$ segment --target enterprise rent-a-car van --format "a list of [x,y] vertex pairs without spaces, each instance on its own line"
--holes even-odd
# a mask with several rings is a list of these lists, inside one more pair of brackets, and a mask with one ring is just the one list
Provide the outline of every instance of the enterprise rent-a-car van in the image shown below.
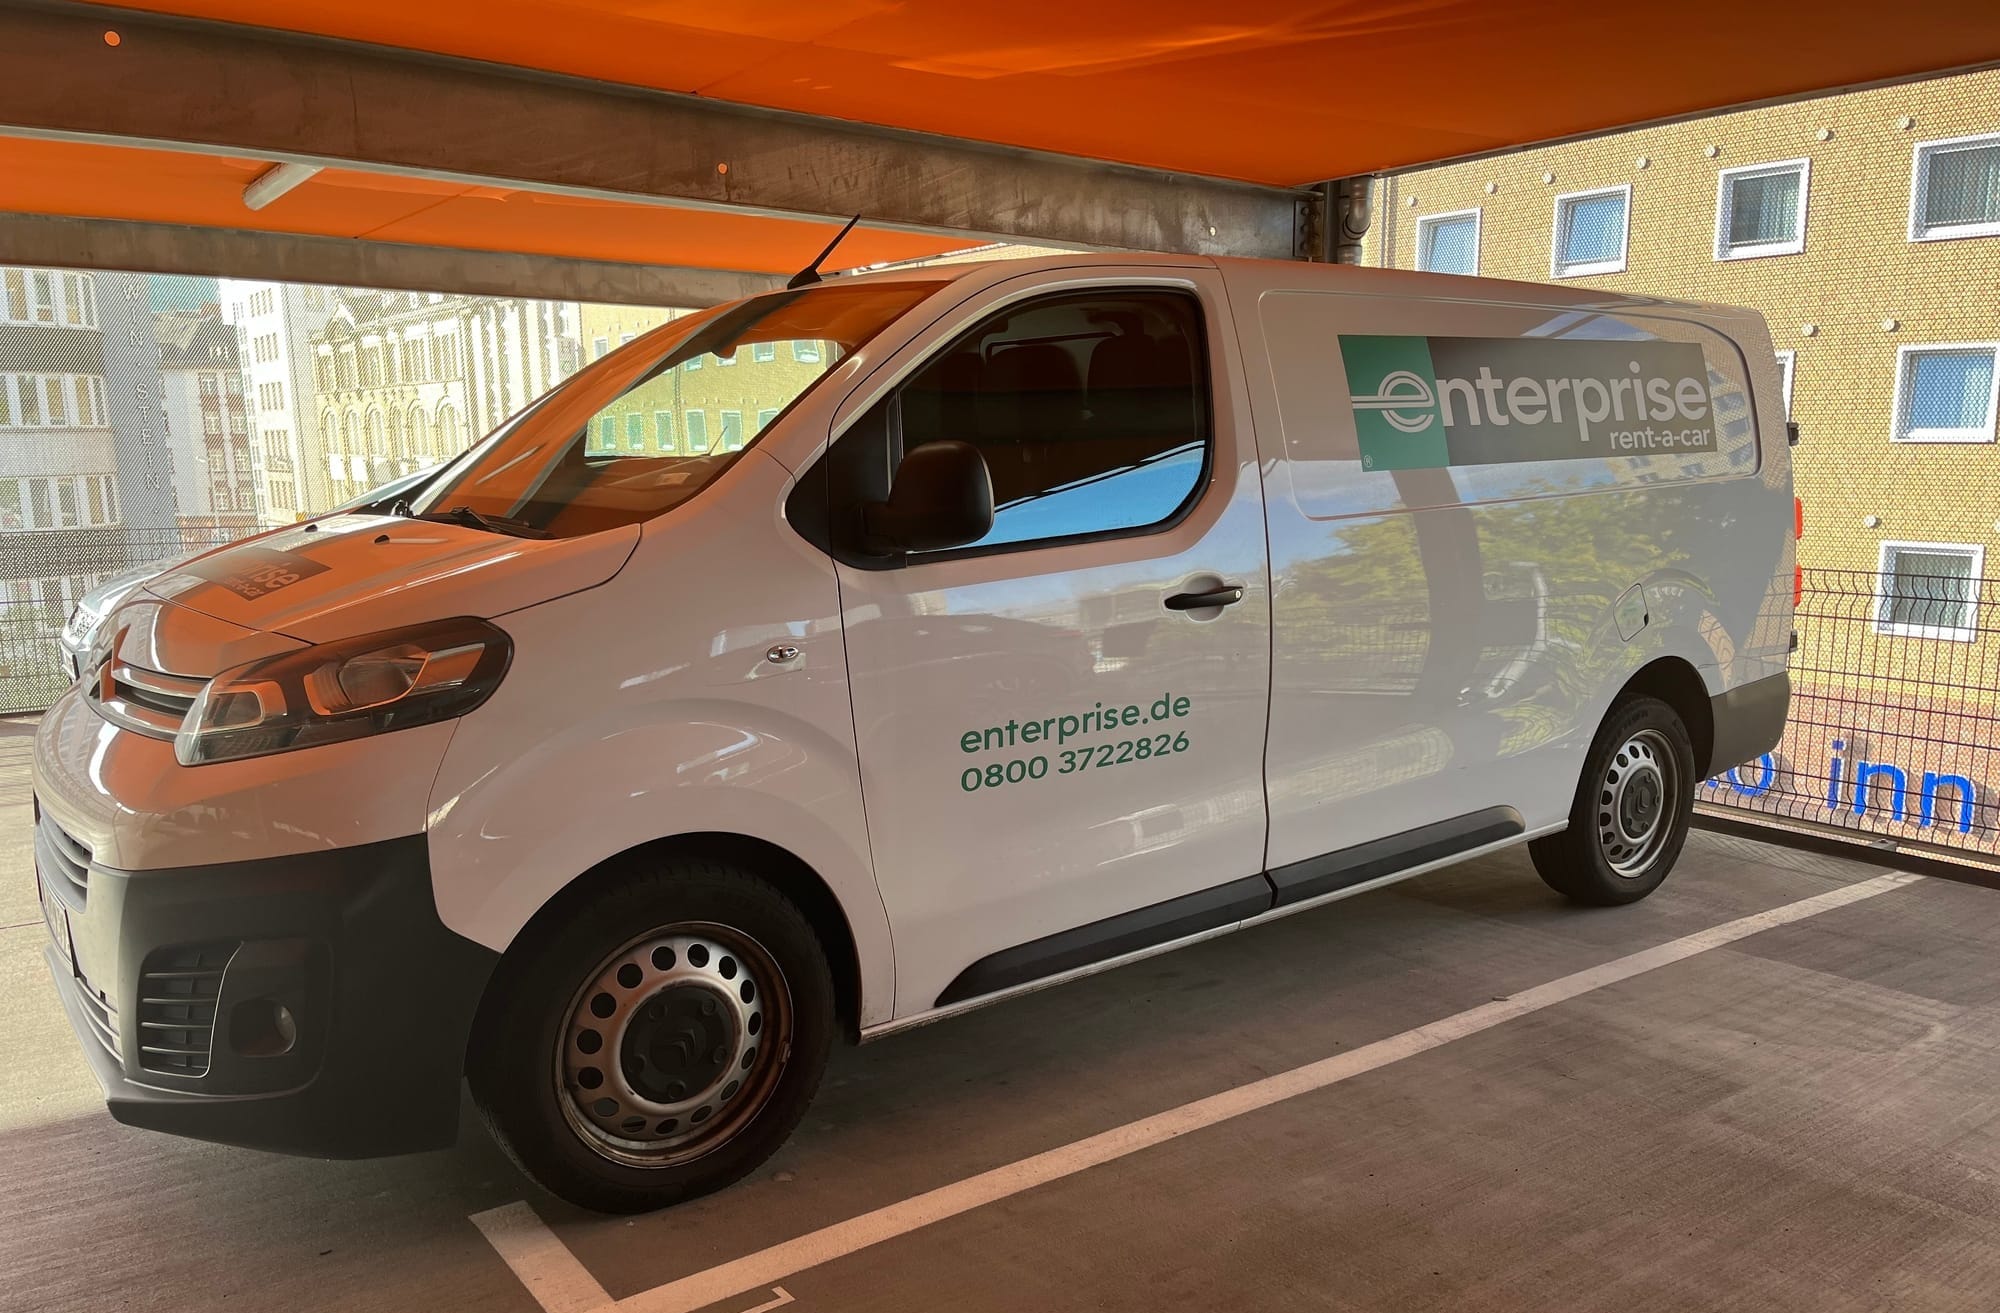
[[869,1038],[1220,930],[1268,919],[1518,842],[1551,886],[1581,903],[1627,903],[1656,889],[1679,855],[1698,781],[1775,745],[1786,712],[1794,573],[1788,450],[1772,343],[1754,313],[1568,288],[1304,264],[1086,257],[884,273],[760,296],[669,324],[590,366],[462,456],[402,513],[337,515],[193,559],[126,600],[37,736],[37,864],[55,982],[117,1119],[190,1136],[329,1156],[405,1152],[451,1141],[463,1076],[501,1141],[547,1187],[588,1207],[644,1209],[726,1184],[770,1154],[802,1117],[835,1037]]

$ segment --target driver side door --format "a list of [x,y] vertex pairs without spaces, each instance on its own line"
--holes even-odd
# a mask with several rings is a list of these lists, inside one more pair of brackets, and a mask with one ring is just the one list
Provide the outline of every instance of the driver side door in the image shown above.
[[[1148,275],[1056,291],[1004,284],[963,310],[892,388],[837,439],[825,464],[865,806],[877,877],[897,946],[898,1017],[988,994],[1241,919],[1267,908],[1263,758],[1268,700],[1270,613],[1261,479],[1217,279],[1202,270]],[[841,537],[909,450],[943,439],[974,445],[991,471],[996,511],[992,532],[962,548],[872,557]]]

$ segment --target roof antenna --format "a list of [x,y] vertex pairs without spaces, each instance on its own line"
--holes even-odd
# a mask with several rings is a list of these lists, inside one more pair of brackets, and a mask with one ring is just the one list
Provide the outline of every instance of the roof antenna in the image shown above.
[[788,281],[786,290],[795,290],[813,285],[822,281],[819,268],[856,224],[861,216],[857,213],[843,227],[813,261]]

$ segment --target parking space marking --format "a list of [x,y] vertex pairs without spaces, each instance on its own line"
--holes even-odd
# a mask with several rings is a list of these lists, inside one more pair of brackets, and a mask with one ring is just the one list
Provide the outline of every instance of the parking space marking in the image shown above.
[[472,1216],[473,1222],[546,1313],[587,1313],[612,1306],[611,1297],[559,1239],[549,1230],[526,1202],[519,1201]]
[[[1230,1089],[958,1181],[619,1300],[616,1313],[692,1313],[726,1298],[765,1288],[809,1269],[944,1220],[1233,1118],[1327,1087],[1617,983],[1763,932],[1887,893],[1927,877],[1897,871],[1725,923],[1540,985],[1361,1047]],[[546,1274],[566,1261],[570,1272],[602,1297],[603,1292],[555,1237],[546,1231],[523,1202],[473,1217],[549,1313],[582,1313],[593,1305],[550,1302],[485,1221],[518,1209],[546,1239],[521,1245],[518,1220],[498,1229],[534,1255],[528,1269]],[[556,1287],[573,1297],[584,1286],[570,1280]],[[543,1253],[549,1244],[562,1251],[560,1257]]]

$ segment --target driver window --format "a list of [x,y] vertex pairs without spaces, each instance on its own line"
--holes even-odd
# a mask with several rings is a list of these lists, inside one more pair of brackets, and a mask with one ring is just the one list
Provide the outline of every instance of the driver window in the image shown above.
[[1197,302],[1188,295],[1162,290],[1064,295],[1011,308],[964,335],[905,385],[900,395],[902,450],[955,438],[979,449],[993,478],[995,528],[972,549],[1145,530],[1174,520],[1206,480],[1210,441],[1206,359]]

